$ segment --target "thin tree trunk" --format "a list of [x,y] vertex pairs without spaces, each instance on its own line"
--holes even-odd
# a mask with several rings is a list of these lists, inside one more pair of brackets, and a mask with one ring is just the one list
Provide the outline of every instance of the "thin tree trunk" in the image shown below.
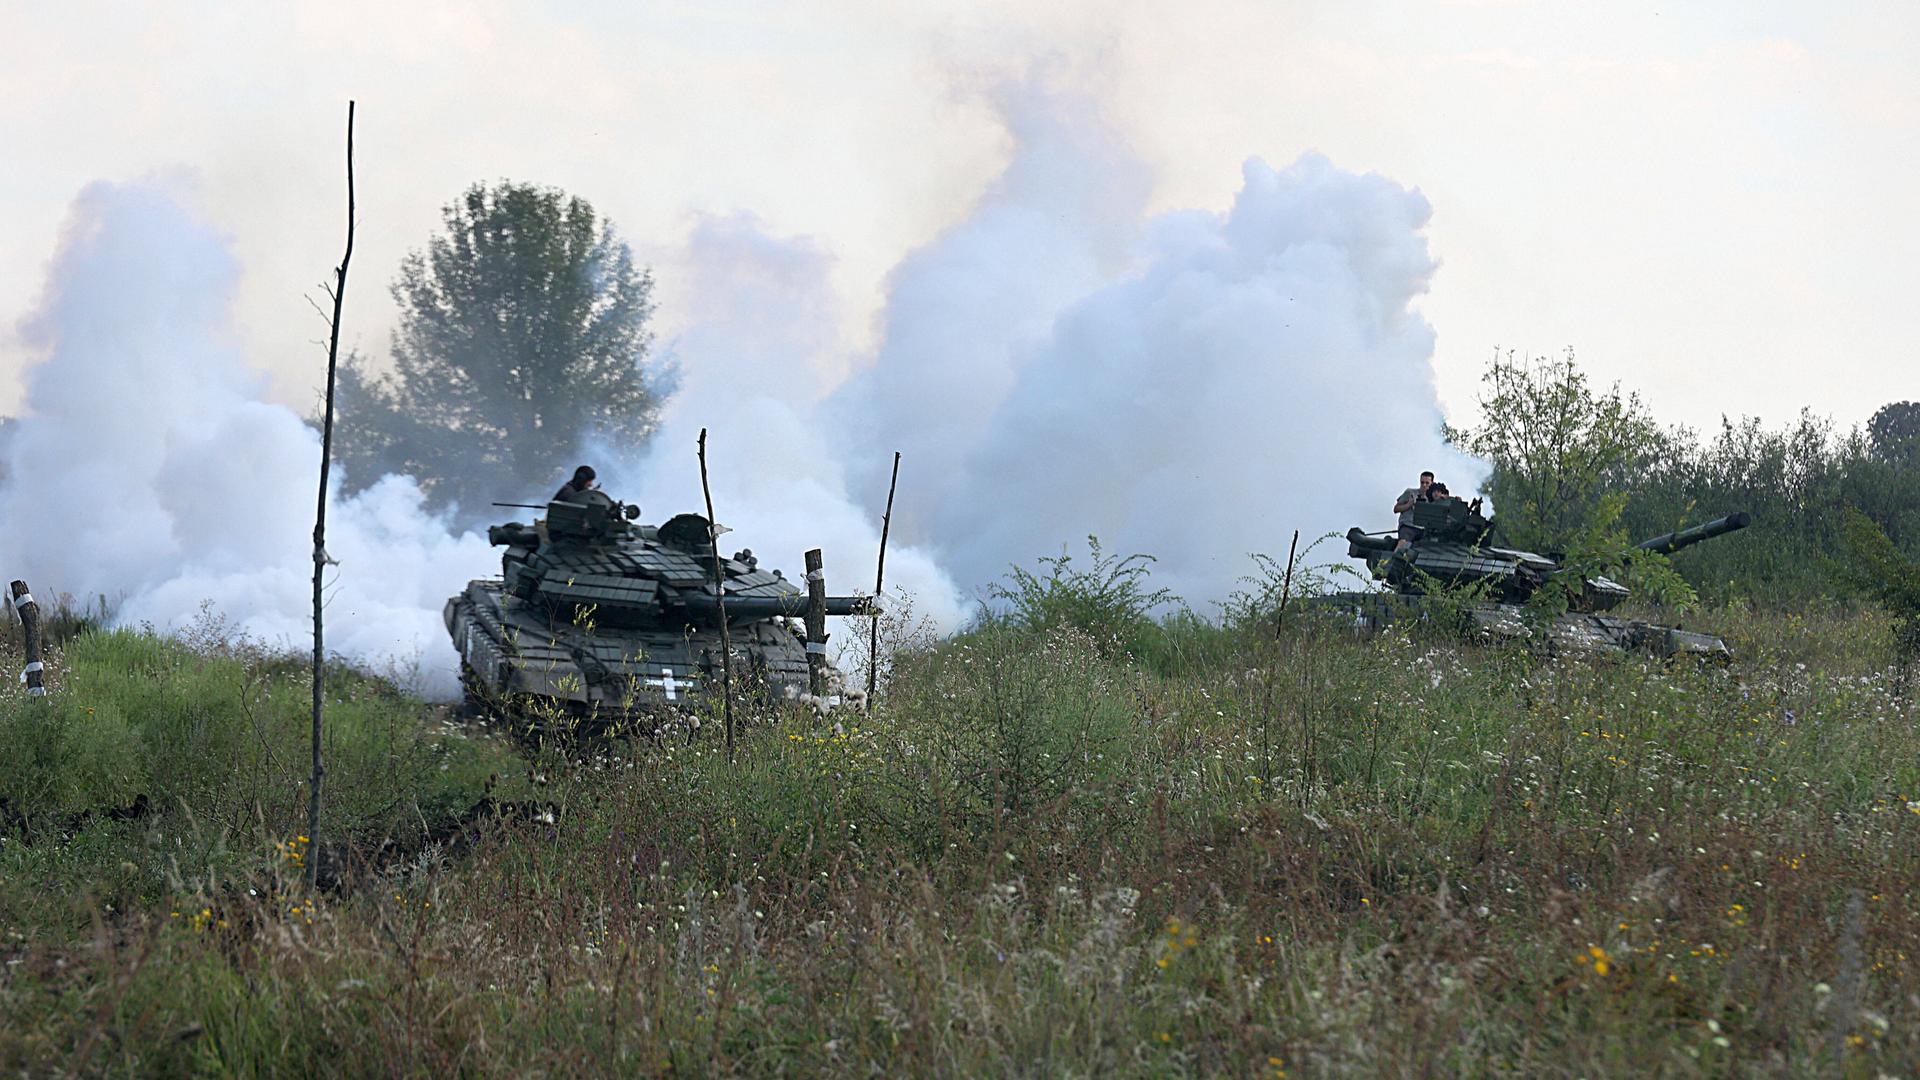
[[706,452],[707,431],[703,426],[698,439],[698,454],[704,498],[707,511],[716,600],[719,618],[722,654],[725,736],[729,763],[733,760],[735,740],[732,696],[731,691],[731,653],[728,627],[724,604],[724,576],[717,545],[718,528],[716,524],[708,479]]
[[1295,555],[1299,533],[1297,529],[1293,531],[1287,563],[1284,572],[1283,591],[1279,606],[1276,625],[1276,637],[1284,632],[1284,621],[1290,595],[1290,588],[1295,562]]
[[307,838],[310,853],[307,868],[310,885],[319,883],[321,851],[318,840],[324,770],[322,747],[324,696],[323,572],[330,560],[324,544],[338,351],[345,287],[353,247],[355,207],[353,173],[353,138],[354,102],[349,102],[347,130],[347,232],[345,249],[332,290],[333,302],[322,434],[322,452],[313,543],[313,626],[311,767]]
[[901,452],[895,452],[879,548],[875,588],[873,596],[874,608],[870,626],[869,666],[866,707],[868,711],[872,710],[877,689],[878,637],[881,611],[879,607],[884,578],[884,561],[901,457]]

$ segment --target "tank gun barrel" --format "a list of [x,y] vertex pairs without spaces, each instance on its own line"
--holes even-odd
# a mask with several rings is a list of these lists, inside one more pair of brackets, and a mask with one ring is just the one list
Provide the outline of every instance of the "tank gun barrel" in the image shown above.
[[1747,527],[1751,521],[1751,515],[1744,510],[1688,528],[1660,535],[1640,542],[1636,546],[1641,549],[1663,554],[1668,554],[1696,543]]
[[1352,527],[1346,535],[1350,545],[1350,554],[1354,557],[1359,557],[1366,552],[1392,552],[1396,546],[1396,539],[1392,536],[1372,536],[1358,527]]
[[[801,593],[779,596],[740,596],[727,598],[724,605],[728,619],[767,618],[778,616],[802,617],[808,609],[808,597]],[[827,614],[837,616],[870,615],[877,613],[877,606],[869,596],[828,596],[826,600]],[[689,593],[680,595],[679,601],[690,610],[717,617],[721,603],[710,593]]]

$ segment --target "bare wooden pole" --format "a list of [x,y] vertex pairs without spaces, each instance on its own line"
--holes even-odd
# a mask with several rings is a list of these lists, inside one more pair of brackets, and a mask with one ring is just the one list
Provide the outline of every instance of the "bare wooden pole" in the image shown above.
[[867,685],[866,708],[872,710],[877,689],[878,638],[880,618],[879,604],[884,580],[884,560],[890,526],[890,520],[902,453],[895,451],[879,549],[875,588],[873,596],[874,606],[870,627],[869,666]]
[[808,598],[808,603],[804,617],[807,639],[805,645],[809,674],[809,693],[817,697],[824,695],[827,691],[826,620],[826,590],[824,575],[822,550],[816,548],[804,552]]
[[311,767],[307,837],[312,856],[306,865],[310,884],[318,884],[321,851],[318,841],[324,771],[322,744],[324,700],[323,576],[325,566],[332,561],[325,550],[324,543],[338,351],[345,289],[354,240],[355,198],[353,172],[353,127],[355,103],[350,100],[347,121],[347,228],[345,249],[332,288],[333,309],[330,334],[316,518],[313,536],[313,625]]
[[37,603],[31,595],[25,580],[13,580],[10,586],[12,601],[22,623],[26,664],[23,673],[30,697],[45,697],[42,637]]
[[1283,590],[1276,625],[1276,639],[1284,632],[1284,618],[1290,595],[1290,585],[1295,563],[1295,555],[1299,533],[1296,528],[1293,533],[1283,580]]
[[707,430],[703,427],[698,438],[698,454],[703,492],[707,513],[712,558],[716,605],[718,609],[722,650],[723,687],[725,736],[729,762],[733,758],[735,743],[733,708],[731,693],[731,653],[728,626],[724,603],[724,576],[717,545],[718,527],[714,519],[714,512],[709,485],[706,452]]

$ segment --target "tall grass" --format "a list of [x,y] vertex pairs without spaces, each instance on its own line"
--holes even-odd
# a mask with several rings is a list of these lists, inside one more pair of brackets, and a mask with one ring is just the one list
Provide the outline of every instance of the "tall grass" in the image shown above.
[[[29,699],[20,688],[0,689],[0,847],[0,919],[12,924],[87,925],[93,906],[106,902],[118,909],[154,901],[189,880],[214,881],[303,845],[310,689],[302,662],[221,638],[190,643],[124,630],[83,629],[55,650],[48,665],[49,697]],[[329,832],[351,846],[417,838],[470,807],[491,773],[519,771],[509,749],[434,720],[431,709],[382,680],[339,665],[329,675],[326,754],[333,783],[325,811]],[[0,665],[19,666],[18,651],[0,654]]]
[[[746,727],[733,764],[712,740],[549,749],[531,765],[556,813],[477,823],[457,854],[428,847],[387,865],[377,886],[315,897],[290,894],[272,871],[279,805],[261,795],[263,829],[245,830],[256,762],[239,736],[196,736],[229,755],[220,769],[161,753],[134,775],[181,807],[165,826],[103,822],[7,859],[64,860],[71,883],[112,880],[118,855],[205,814],[254,860],[212,885],[185,875],[117,894],[92,923],[11,924],[0,983],[0,1067],[120,1072],[869,1073],[952,1075],[1910,1074],[1920,1067],[1920,741],[1913,704],[1892,693],[1885,621],[1833,609],[1762,620],[1736,607],[1699,616],[1733,636],[1739,659],[1722,669],[1617,657],[1555,660],[1392,634],[1362,639],[1307,620],[1224,629],[1185,616],[1151,624],[1121,648],[1086,626],[998,624],[898,655],[872,714],[777,711]],[[116,708],[112,739],[192,736],[191,706],[258,674],[267,702],[297,695],[297,675],[105,635],[70,646],[59,710]],[[444,743],[417,711],[383,744],[365,722],[364,795],[339,810],[376,832],[397,792],[457,801],[482,787],[477,750],[440,770],[425,747]],[[45,780],[112,801],[131,763],[103,750],[84,780]],[[399,717],[372,682],[361,691],[369,717]],[[0,893],[18,911],[24,889],[10,873]]]

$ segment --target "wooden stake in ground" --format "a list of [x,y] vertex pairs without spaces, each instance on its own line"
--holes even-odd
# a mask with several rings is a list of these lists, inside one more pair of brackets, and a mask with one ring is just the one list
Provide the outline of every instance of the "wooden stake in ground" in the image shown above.
[[12,602],[22,622],[26,663],[23,673],[29,695],[33,697],[45,697],[43,674],[42,642],[38,608],[24,580],[13,580],[10,585]]
[[324,540],[338,351],[345,287],[353,247],[355,207],[353,173],[353,135],[354,103],[350,100],[347,125],[347,228],[345,250],[331,290],[333,302],[323,418],[322,448],[315,527],[313,534],[313,624],[311,770],[307,837],[312,855],[307,867],[310,884],[318,882],[321,857],[318,840],[324,772],[322,746],[324,694],[323,599],[323,571],[332,560],[325,551]]
[[826,588],[824,580],[823,554],[821,549],[812,549],[804,553],[808,598],[808,604],[804,617],[807,639],[805,645],[809,674],[809,693],[817,697],[823,696],[828,688],[826,645]]
[[1295,555],[1299,533],[1296,528],[1293,533],[1283,580],[1283,592],[1280,603],[1276,627],[1276,639],[1280,636],[1284,629],[1284,618],[1290,595],[1290,585],[1295,562]]
[[706,453],[707,430],[703,427],[698,438],[698,454],[703,492],[708,518],[716,603],[718,609],[722,650],[725,737],[729,761],[733,758],[735,740],[731,683],[731,654],[728,626],[724,603],[724,583],[723,570],[717,545],[718,527],[715,518],[708,480]]
[[878,635],[880,618],[879,604],[884,580],[884,559],[890,525],[891,511],[897,484],[901,453],[895,452],[887,502],[884,514],[873,598],[874,606],[870,627],[869,665],[866,705],[868,710],[872,710],[877,688]]

